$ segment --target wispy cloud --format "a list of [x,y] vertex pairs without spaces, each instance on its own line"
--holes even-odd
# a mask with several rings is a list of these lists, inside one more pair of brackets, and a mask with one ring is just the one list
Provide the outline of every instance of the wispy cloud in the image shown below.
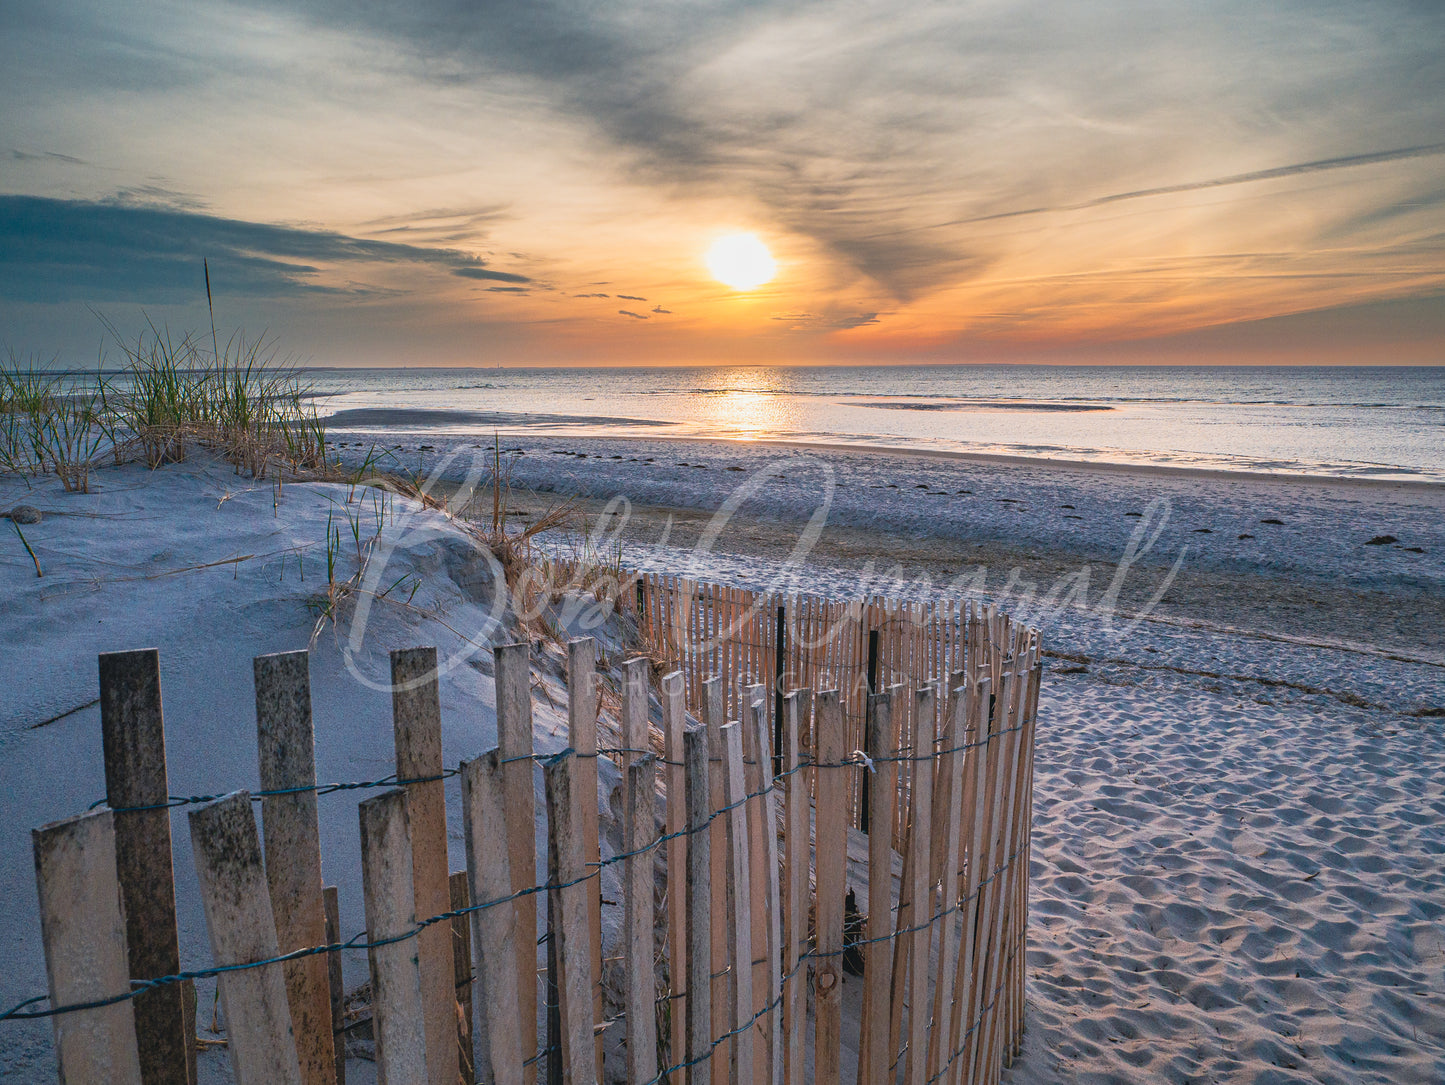
[[531,282],[530,277],[518,274],[499,271],[483,267],[466,266],[453,269],[452,274],[457,276],[479,280],[490,280],[513,283],[526,283]]
[[328,268],[375,264],[431,268],[470,279],[528,284],[530,277],[483,266],[477,259],[459,251],[356,238],[338,233],[223,218],[181,208],[148,205],[128,199],[109,201],[62,200],[23,196],[0,196],[0,296],[28,300],[121,299],[153,304],[195,295],[203,256],[209,261],[212,277],[231,294],[255,296],[296,293],[364,294],[364,285],[330,282],[323,272]]
[[1441,155],[1445,153],[1445,142],[1420,146],[1342,156],[1207,179],[1111,194],[1076,203],[1036,207],[969,217],[936,224],[935,227],[976,223],[1059,212],[1084,210],[1132,200],[1254,183],[1309,174]]

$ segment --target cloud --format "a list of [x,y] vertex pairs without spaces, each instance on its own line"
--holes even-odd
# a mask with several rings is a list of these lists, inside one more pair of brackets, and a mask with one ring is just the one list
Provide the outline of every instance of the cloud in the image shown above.
[[1112,194],[1077,203],[1031,208],[988,214],[936,224],[942,226],[975,223],[1058,212],[1090,209],[1130,200],[1252,183],[1319,172],[1434,156],[1445,154],[1445,142],[1426,145],[1344,156],[1265,169],[1221,177]]
[[457,276],[479,280],[492,280],[511,283],[528,283],[532,281],[529,277],[518,274],[498,271],[482,267],[469,266],[453,269],[452,274]]
[[188,209],[135,203],[133,193],[118,201],[61,200],[26,196],[0,196],[0,297],[36,301],[121,299],[153,304],[192,299],[200,289],[202,257],[207,258],[216,289],[234,295],[269,296],[301,293],[364,295],[368,288],[351,282],[336,286],[324,280],[325,269],[370,264],[434,268],[467,278],[515,283],[531,282],[526,276],[485,268],[474,258],[458,251],[355,238],[340,233],[220,218]]
[[647,298],[633,295],[618,294],[617,297],[620,299],[644,302],[648,300]]
[[590,299],[595,298],[605,299],[610,297],[610,295],[603,293],[583,293],[579,294],[574,294],[573,297],[578,298]]
[[492,293],[528,294],[532,291],[524,287],[504,287],[494,286],[487,288],[487,292]]
[[652,313],[658,314],[671,315],[672,311],[664,308],[660,305],[658,305],[651,310]]
[[11,158],[18,161],[57,161],[75,165],[89,165],[84,160],[57,152],[47,150],[39,153],[29,152],[16,148],[11,148]]
[[641,314],[627,310],[618,310],[619,315],[630,317],[639,320],[646,320],[650,318],[647,315]]
[[[1262,8],[1252,0],[1223,0],[1211,5],[1173,5],[1127,0],[1082,12],[1043,0],[1004,0],[984,6],[920,2],[883,14],[871,3],[707,0],[681,5],[635,0],[609,5],[552,0],[515,4],[465,4],[455,0],[353,5],[337,0],[250,0],[309,18],[322,27],[360,24],[379,39],[401,44],[439,86],[525,84],[551,115],[576,120],[612,146],[629,180],[698,195],[750,199],[776,228],[810,238],[846,272],[865,277],[903,301],[978,278],[992,268],[1007,240],[980,241],[970,225],[1063,207],[1105,207],[1109,202],[1192,189],[1158,181],[1209,159],[1299,162],[1299,167],[1236,172],[1204,185],[1293,176],[1338,160],[1383,166],[1402,158],[1344,153],[1367,130],[1386,146],[1422,148],[1445,127],[1445,69],[1436,63],[1445,7],[1401,1],[1366,7],[1288,0]],[[1079,200],[1080,191],[1114,192],[1098,202]],[[932,227],[927,243],[910,235]]]
[[791,331],[824,332],[838,331],[880,323],[878,312],[862,312],[845,310],[834,307],[830,307],[820,314],[808,312],[795,312],[775,315],[770,318],[774,321],[788,324]]

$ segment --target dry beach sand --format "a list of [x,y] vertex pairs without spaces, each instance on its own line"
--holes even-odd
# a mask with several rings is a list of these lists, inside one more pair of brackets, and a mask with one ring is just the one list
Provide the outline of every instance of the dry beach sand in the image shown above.
[[[1005,1082],[1437,1082],[1445,1080],[1445,601],[1445,495],[1431,488],[1169,475],[711,443],[506,437],[516,512],[530,516],[571,494],[589,515],[623,492],[634,506],[623,540],[623,561],[736,583],[848,596],[864,591],[926,598],[948,583],[971,587],[1038,622],[1050,652],[1040,708],[1026,1048]],[[253,484],[199,461],[152,473],[136,467],[100,472],[90,497],[0,481],[0,508],[26,501],[46,514],[25,532],[47,573],[39,580],[17,538],[0,550],[0,635],[7,702],[0,720],[0,900],[0,1005],[44,990],[27,828],[80,810],[103,793],[94,693],[96,652],[160,644],[174,793],[197,794],[255,784],[250,657],[307,643],[328,515],[345,502],[344,487]],[[380,608],[355,661],[361,676],[382,677],[387,647],[423,642],[465,656],[464,634],[502,635],[486,604],[485,575],[441,516],[425,512],[388,528],[393,573],[422,579],[415,608]],[[350,673],[337,640],[323,635],[313,655],[321,778],[374,779],[390,771],[389,698]],[[495,735],[489,670],[465,662],[442,680],[447,763],[487,747]],[[331,797],[321,803],[325,875],[342,886],[344,935],[361,929],[354,802]],[[46,1024],[0,1032],[0,1078],[53,1081]],[[466,454],[445,472],[455,485],[481,440],[386,435],[403,465],[429,470],[458,446]],[[204,929],[194,894],[181,890],[183,961],[206,964]],[[827,524],[800,567],[787,560],[822,495],[830,494]],[[538,701],[538,748],[560,748],[566,723]],[[704,553],[696,546],[741,484],[752,489]],[[190,884],[183,811],[174,815],[178,886]],[[1111,610],[1104,602],[1135,532],[1142,533]],[[345,455],[364,455],[369,438],[337,434]],[[205,1080],[227,1080],[223,1057],[211,1056]],[[1088,565],[1087,592],[1060,604]],[[308,553],[305,583],[293,571],[298,550]],[[1139,618],[1177,564],[1161,600]]]

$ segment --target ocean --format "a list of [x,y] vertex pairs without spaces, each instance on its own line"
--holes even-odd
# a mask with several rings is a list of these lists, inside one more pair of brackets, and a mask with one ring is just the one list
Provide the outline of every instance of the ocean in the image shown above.
[[306,370],[306,379],[335,432],[402,428],[412,432],[711,438],[818,443],[1242,471],[1445,481],[1445,367],[1219,367],[958,365],[954,366],[574,368],[398,368]]

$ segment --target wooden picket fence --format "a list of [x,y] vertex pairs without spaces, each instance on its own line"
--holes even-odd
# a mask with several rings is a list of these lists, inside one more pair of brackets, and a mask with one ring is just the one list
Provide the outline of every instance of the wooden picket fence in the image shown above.
[[[600,746],[596,644],[585,637],[568,644],[569,749],[551,757],[534,754],[530,648],[524,642],[494,649],[498,747],[449,770],[443,765],[436,651],[427,647],[391,653],[396,774],[390,781],[317,786],[306,652],[258,657],[254,667],[261,791],[175,799],[168,796],[157,652],[103,654],[99,678],[108,806],[33,832],[50,1000],[52,1018],[62,1081],[194,1082],[194,979],[216,977],[236,1082],[343,1085],[341,951],[365,947],[371,972],[371,1027],[381,1082],[592,1083],[606,1077],[636,1083],[983,1083],[994,1082],[1021,1044],[1035,717],[1040,674],[1036,636],[992,612],[954,611],[939,652],[900,631],[874,663],[878,676],[915,681],[853,695],[858,638],[809,653],[818,624],[858,623],[851,614],[782,603],[783,667],[759,620],[711,647],[670,634],[749,602],[722,588],[636,579],[642,632],[666,658],[631,658],[621,666],[615,746]],[[366,932],[342,942],[334,890],[322,887],[317,797],[359,786],[386,787],[358,807]],[[170,807],[185,804],[214,967],[181,972],[171,862]],[[612,758],[623,776],[622,851],[601,853],[597,758]],[[459,776],[467,869],[448,871],[445,786]],[[546,878],[537,878],[536,771],[544,781]],[[844,978],[861,984],[861,1010],[844,1049]],[[775,674],[835,682],[832,689],[787,688],[772,719]],[[602,908],[623,908],[620,944],[603,946]],[[603,900],[601,871],[620,865],[622,901]],[[604,961],[621,958],[621,981],[604,1000]],[[877,833],[856,829],[861,790]],[[604,1060],[604,1042],[616,1031],[626,1054]],[[899,616],[883,609],[863,636]]]
[[[762,592],[655,572],[600,570],[569,559],[554,559],[544,564],[544,580],[554,592],[571,584],[605,596],[634,617],[659,669],[682,672],[688,709],[700,718],[711,713],[739,719],[749,682],[757,682],[770,691],[775,750],[781,747],[782,697],[790,689],[838,690],[845,723],[844,745],[850,750],[867,749],[868,694],[900,685],[915,689],[929,682],[944,684],[970,667],[975,673],[986,667],[985,655],[1007,657],[1018,638],[1031,639],[1034,631],[1017,629],[1007,613],[958,598],[900,602],[882,597],[843,601],[796,593]],[[892,710],[899,749],[912,751],[916,726],[915,705],[906,700]],[[870,797],[860,774],[849,789],[850,825],[868,831]],[[909,807],[894,804],[894,847],[904,847]],[[722,675],[721,704],[708,704],[707,680]],[[912,782],[912,762],[899,764],[899,789],[906,796]],[[805,722],[801,742],[810,748],[814,739]]]

